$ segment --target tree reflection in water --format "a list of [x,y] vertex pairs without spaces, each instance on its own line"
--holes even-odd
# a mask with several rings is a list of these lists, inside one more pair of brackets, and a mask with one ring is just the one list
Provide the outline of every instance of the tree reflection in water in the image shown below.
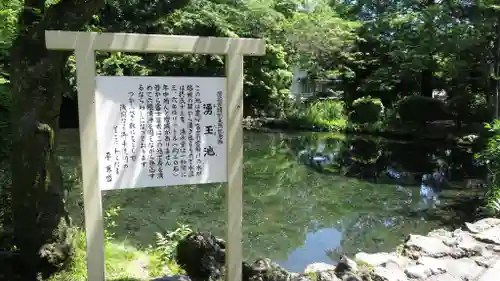
[[[426,142],[400,142],[377,138],[369,138],[357,136],[345,136],[313,134],[306,137],[291,138],[288,144],[290,149],[296,151],[299,161],[316,172],[334,177],[340,176],[360,180],[372,185],[373,190],[377,189],[381,192],[385,192],[385,186],[390,185],[394,186],[392,198],[389,194],[387,200],[379,200],[370,207],[366,204],[358,210],[353,207],[351,212],[345,215],[332,227],[342,234],[338,246],[326,249],[326,254],[334,261],[346,252],[353,254],[359,251],[386,251],[390,243],[395,248],[409,232],[409,229],[418,229],[418,225],[424,220],[441,216],[445,220],[443,211],[457,205],[449,200],[454,189],[461,190],[463,180],[472,177],[482,177],[486,175],[484,166],[474,160],[473,151],[468,148],[442,146]],[[349,202],[357,206],[356,199],[350,197]],[[369,189],[360,189],[360,192],[370,192]],[[443,192],[446,196],[446,200],[440,199]],[[358,195],[366,199],[366,195]],[[464,201],[464,206],[468,204]]]
[[403,191],[411,196],[411,189],[403,187],[419,185],[420,208],[434,208],[439,202],[439,195],[443,189],[450,188],[449,180],[458,182],[470,177],[486,177],[486,169],[474,159],[472,150],[466,148],[442,146],[427,142],[405,142],[391,141],[380,138],[371,138],[356,136],[344,136],[332,135],[315,136],[311,135],[307,141],[295,139],[291,140],[291,147],[300,147],[299,158],[302,163],[321,173],[328,173],[361,179],[373,183],[395,184],[397,191]]

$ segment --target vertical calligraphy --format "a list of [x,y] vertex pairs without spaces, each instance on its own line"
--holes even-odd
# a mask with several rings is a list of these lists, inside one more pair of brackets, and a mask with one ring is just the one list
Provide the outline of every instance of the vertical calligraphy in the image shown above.
[[[219,82],[218,86],[207,89],[193,78],[176,81],[172,79],[165,80],[137,78],[135,85],[129,83],[123,94],[117,96],[111,100],[116,109],[114,122],[101,118],[109,129],[109,133],[97,133],[109,136],[109,141],[99,161],[103,179],[99,182],[111,185],[117,181],[142,181],[141,185],[145,186],[148,179],[154,186],[165,180],[164,185],[186,183],[190,183],[194,177],[197,181],[210,181],[210,171],[216,170],[219,179],[224,179],[226,155],[225,138],[225,117],[223,96],[224,84]],[[120,88],[119,82],[108,89]]]

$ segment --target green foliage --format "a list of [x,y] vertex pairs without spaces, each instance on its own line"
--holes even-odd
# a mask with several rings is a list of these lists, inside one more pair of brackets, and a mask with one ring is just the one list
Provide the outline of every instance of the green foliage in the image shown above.
[[340,131],[344,129],[346,125],[346,119],[344,113],[344,102],[333,100],[321,100],[303,106],[296,108],[289,113],[286,117],[287,122],[298,128],[310,128],[322,131]]
[[246,76],[244,93],[245,97],[245,106],[250,106],[253,110],[253,114],[262,116],[281,117],[289,107],[290,86],[292,77],[292,72],[288,70],[289,66],[286,60],[287,55],[282,45],[276,44],[267,44],[266,49],[266,55],[263,57],[247,59],[245,65],[249,67],[245,69]]
[[[146,76],[152,73],[151,69],[142,64],[143,60],[142,56],[125,54],[121,52],[112,53],[98,52],[96,56],[96,74],[106,76],[121,76],[125,75],[132,76]],[[76,98],[77,89],[76,80],[76,63],[74,55],[73,55],[68,58],[65,69],[68,85],[68,90],[63,93],[63,96]]]
[[111,229],[117,226],[115,219],[119,214],[119,213],[121,209],[118,205],[118,207],[109,208],[104,214],[104,218],[105,226],[104,234],[106,241],[110,241],[114,238],[115,234]]
[[[254,115],[262,115],[274,117],[281,117],[289,106],[288,99],[292,73],[290,69],[292,60],[289,54],[295,50],[280,37],[283,23],[290,10],[286,8],[291,2],[287,4],[270,1],[218,1],[197,0],[190,1],[188,5],[165,16],[158,15],[157,19],[153,20],[152,15],[148,15],[147,20],[132,15],[134,3],[117,5],[113,1],[100,17],[96,17],[90,29],[98,31],[115,30],[133,32],[142,32],[147,27],[147,33],[155,33],[207,36],[240,37],[258,37],[266,39],[267,43],[265,57],[245,57],[245,83],[244,94],[246,111]],[[224,76],[224,58],[220,56],[187,55],[149,54],[112,54],[100,53],[97,57],[97,74],[102,75],[144,75],[167,76]],[[67,77],[71,90],[67,91],[66,95],[73,96],[76,90],[74,57],[70,57],[67,66]],[[122,15],[118,20],[116,15]]]
[[448,120],[450,116],[445,104],[439,100],[427,97],[417,96],[408,96],[400,100],[396,105],[398,114],[403,124],[406,122],[425,122],[437,120]]
[[[245,58],[245,113],[273,117],[283,117],[290,106],[288,98],[293,67],[298,67],[308,72],[312,78],[326,78],[336,81],[328,91],[342,94],[348,105],[357,99],[369,96],[380,99],[384,105],[396,104],[402,96],[428,96],[435,89],[444,89],[450,96],[450,112],[458,119],[475,122],[490,121],[493,110],[490,105],[496,88],[500,88],[497,51],[497,6],[490,1],[482,0],[477,3],[477,12],[485,17],[478,17],[471,13],[459,14],[456,10],[468,10],[469,6],[461,2],[449,1],[440,5],[417,5],[411,1],[392,2],[381,6],[369,1],[315,1],[308,11],[303,10],[303,1],[287,0],[254,0],[232,1],[219,0],[169,1],[106,1],[106,7],[93,20],[86,30],[236,37],[257,37],[266,39],[267,51],[265,57]],[[219,56],[148,54],[114,54],[98,53],[97,70],[100,75],[144,75],[223,76],[224,58]],[[4,24],[0,29],[0,72],[7,77],[6,64],[7,51],[17,33],[17,16],[22,7],[23,2],[2,0],[0,4],[0,18]],[[74,60],[69,58],[67,76],[69,88],[64,95],[74,96]],[[433,120],[443,118],[432,113],[419,116],[415,119]],[[47,1],[46,6],[52,5],[55,1]]]
[[486,203],[485,208],[488,212],[490,214],[495,216],[499,216],[500,214],[500,186],[497,184],[491,184],[488,189],[488,191],[486,194]]
[[453,98],[448,101],[448,105],[453,115],[457,118],[461,120],[471,120],[477,122],[489,122],[492,120],[494,113],[494,107],[488,104],[488,102],[483,95],[472,94],[470,95],[459,95]]
[[[462,1],[445,1],[437,5],[407,1],[392,2],[386,5],[377,5],[372,1],[362,0],[355,3],[348,3],[344,1],[332,1],[334,9],[345,18],[361,21],[362,25],[357,31],[358,40],[353,44],[343,62],[353,75],[342,75],[343,80],[338,89],[343,91],[347,102],[351,102],[358,98],[369,95],[379,97],[385,105],[397,103],[401,96],[419,95],[430,98],[434,90],[444,90],[452,101],[451,110],[456,117],[470,122],[474,122],[491,119],[487,110],[500,86],[498,78],[499,48],[498,17],[492,1],[481,0],[472,6]],[[420,121],[439,119],[443,116],[430,116],[436,113],[419,114],[410,114]],[[460,106],[453,105],[460,100]]]
[[351,21],[341,17],[328,5],[322,1],[318,1],[312,12],[300,13],[294,13],[292,17],[283,23],[283,29],[284,39],[290,51],[290,58],[295,64],[308,71],[314,76],[322,77],[335,76],[346,74],[350,71],[344,63],[350,59],[352,45],[358,38],[356,30],[361,24],[357,21]]
[[[384,6],[367,0],[355,1],[315,1],[315,7],[306,13],[297,10],[299,0],[253,0],[231,1],[224,0],[160,1],[106,1],[106,7],[83,29],[92,31],[127,32],[236,37],[258,37],[266,40],[266,56],[245,58],[245,83],[244,94],[246,111],[254,115],[284,118],[294,127],[334,131],[347,129],[344,104],[350,104],[350,128],[363,129],[368,125],[372,128],[383,130],[385,122],[405,125],[452,118],[469,122],[490,121],[493,111],[492,105],[496,94],[500,89],[500,57],[498,5],[492,0],[478,0],[473,7],[466,1],[441,1],[438,6],[404,0],[387,2]],[[224,76],[224,56],[104,53],[100,51],[97,55],[97,74],[102,75]],[[0,0],[0,130],[0,154],[9,151],[10,114],[11,100],[9,77],[9,49],[18,32],[18,16],[25,2],[17,0]],[[295,66],[307,71],[311,79],[322,78],[331,81],[329,91],[341,94],[343,101],[318,101],[303,107],[292,106],[289,98],[292,70]],[[490,125],[494,134],[487,149],[481,155],[489,160],[494,175],[500,168],[491,163],[498,162],[498,123]],[[63,95],[74,97],[76,84],[74,57],[70,57],[66,67],[67,89]],[[177,236],[173,238],[159,235],[159,250],[163,259],[170,259]],[[117,208],[106,212],[106,238],[109,244],[113,242]],[[434,89],[443,89],[448,95],[447,103],[431,98]],[[499,198],[496,186],[491,184],[490,198]],[[45,1],[46,7],[59,1]],[[66,170],[65,181],[71,180]],[[382,105],[390,105],[389,111]]]
[[14,39],[17,34],[17,27],[18,15],[22,8],[22,1],[16,0],[0,0],[0,22],[2,23],[0,26],[0,83],[1,85],[2,76],[6,76],[6,69],[4,68],[5,60],[8,55],[9,48],[10,48]]
[[351,107],[352,109],[349,115],[350,120],[356,123],[364,124],[365,123],[374,123],[380,120],[384,111],[384,106],[379,98],[374,98],[367,96],[355,100]]
[[7,63],[8,52],[17,33],[17,18],[22,6],[22,2],[17,0],[0,0],[0,22],[2,23],[0,26],[0,157],[4,158],[9,150],[10,134],[10,118],[11,96],[10,90],[11,85],[8,79],[8,75],[6,67]]
[[188,235],[193,232],[187,225],[179,224],[179,227],[173,231],[162,234],[157,232],[156,235],[156,243],[155,250],[159,253],[162,260],[166,262],[171,262],[175,260],[175,254],[176,248],[178,243]]
[[490,181],[486,184],[488,184],[488,191],[486,195],[486,208],[491,214],[496,215],[500,215],[500,164],[500,120],[494,120],[493,122],[485,125],[491,134],[489,138],[485,149],[476,155],[476,158],[483,161],[487,163],[490,175]]
[[319,101],[312,103],[308,109],[310,115],[314,121],[325,120],[338,120],[344,118],[344,106],[343,102],[338,101],[334,100],[322,100],[324,101]]
[[[127,244],[116,241],[106,241],[105,246],[105,253],[106,259],[105,263],[107,280],[122,280],[126,278],[130,278],[130,280],[146,281],[165,274],[164,269],[164,265],[159,256],[149,252],[135,248]],[[84,231],[78,230],[75,239],[75,256],[67,270],[58,272],[47,281],[87,281],[86,238]]]

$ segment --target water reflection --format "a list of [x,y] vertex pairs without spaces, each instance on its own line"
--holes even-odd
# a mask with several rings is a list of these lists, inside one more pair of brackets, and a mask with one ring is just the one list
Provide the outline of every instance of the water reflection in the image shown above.
[[[300,147],[298,154],[302,163],[322,173],[329,173],[361,179],[373,183],[395,184],[397,190],[404,190],[404,186],[409,186],[419,185],[420,207],[427,207],[432,208],[439,204],[439,194],[445,189],[450,187],[449,181],[462,181],[467,178],[484,178],[486,174],[485,166],[474,158],[474,153],[468,148],[439,146],[431,143],[402,142],[390,141],[378,138],[370,138],[355,136],[332,136],[320,137],[312,135],[306,141],[299,139],[291,139],[291,147]],[[407,188],[405,193],[411,193]]]
[[318,262],[332,263],[332,259],[327,255],[326,249],[339,248],[342,240],[342,233],[335,228],[325,228],[307,233],[303,246],[295,249],[288,256],[286,260],[278,261],[276,262],[291,271],[298,272],[303,272],[305,265]]
[[[449,211],[456,204],[454,196],[462,191],[464,180],[472,178],[484,178],[486,174],[485,165],[474,160],[474,152],[468,148],[436,145],[431,143],[398,142],[381,139],[352,136],[313,135],[290,137],[287,141],[288,146],[297,156],[299,162],[308,167],[315,173],[335,179],[339,177],[352,178],[366,183],[353,186],[356,191],[348,190],[341,200],[330,204],[349,204],[350,212],[342,216],[335,224],[327,225],[307,233],[303,246],[294,249],[280,264],[288,269],[302,271],[307,264],[314,262],[327,262],[334,263],[342,253],[353,254],[359,251],[392,251],[406,236],[410,231],[424,234],[432,228],[425,222],[444,210]],[[342,186],[332,185],[332,189],[342,189]]]
[[[247,260],[254,260],[259,257],[267,257],[279,261],[287,268],[302,271],[307,264],[329,260],[333,263],[343,254],[352,255],[359,251],[391,251],[410,233],[424,234],[432,229],[457,223],[462,224],[473,211],[463,207],[471,205],[469,199],[473,197],[472,190],[461,189],[460,178],[481,177],[483,171],[472,160],[472,150],[452,147],[442,147],[425,143],[409,143],[389,142],[382,139],[369,139],[350,136],[335,136],[324,134],[310,134],[258,133],[244,132],[244,208],[243,231],[244,255]],[[196,186],[173,186],[164,188],[127,189],[114,191],[102,199],[105,211],[120,205],[122,212],[115,218],[116,225],[112,230],[116,235],[116,239],[125,240],[140,248],[155,243],[155,232],[174,229],[181,223],[190,225],[193,229],[211,232],[223,238],[227,225],[225,185],[215,184]],[[63,144],[58,151],[64,165],[65,173],[71,173],[80,164],[78,143],[79,135],[61,131]],[[440,171],[438,167],[446,167],[448,184],[441,189],[430,187],[421,193],[422,176]],[[81,205],[81,190],[75,188],[71,193],[70,208],[76,225],[83,225],[83,215]]]

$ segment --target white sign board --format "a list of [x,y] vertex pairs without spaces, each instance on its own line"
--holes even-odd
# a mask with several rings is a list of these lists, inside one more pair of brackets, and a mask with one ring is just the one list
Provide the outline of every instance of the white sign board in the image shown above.
[[224,98],[226,89],[226,78],[198,77],[142,77],[120,76],[97,76],[95,95],[99,184],[101,190],[210,183],[227,181],[227,140],[226,106]]

